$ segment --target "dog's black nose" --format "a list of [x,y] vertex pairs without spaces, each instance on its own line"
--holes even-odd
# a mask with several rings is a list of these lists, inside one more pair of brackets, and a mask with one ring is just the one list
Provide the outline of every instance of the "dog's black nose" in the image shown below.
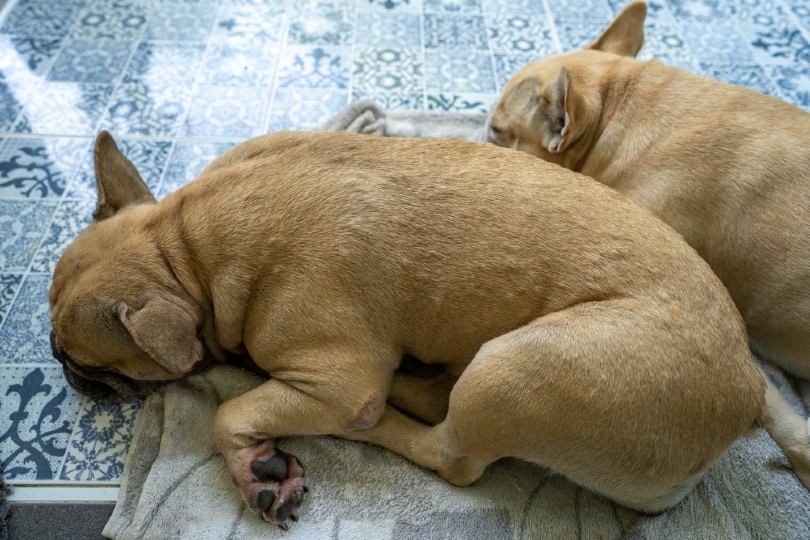
[[53,356],[63,364],[65,363],[64,356],[64,351],[61,350],[56,342],[55,333],[52,329],[50,335],[50,344]]

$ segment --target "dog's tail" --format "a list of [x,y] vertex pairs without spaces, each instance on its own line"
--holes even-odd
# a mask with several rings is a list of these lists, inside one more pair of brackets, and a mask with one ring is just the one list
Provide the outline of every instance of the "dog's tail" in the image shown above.
[[791,462],[795,473],[806,488],[810,491],[810,437],[806,420],[796,413],[764,372],[763,376],[766,382],[765,406],[757,427],[763,427],[782,450]]

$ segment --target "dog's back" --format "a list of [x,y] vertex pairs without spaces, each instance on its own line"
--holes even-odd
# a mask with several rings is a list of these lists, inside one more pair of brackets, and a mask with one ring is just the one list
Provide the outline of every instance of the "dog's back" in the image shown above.
[[[666,377],[676,377],[679,397],[669,396],[672,417],[660,425],[670,439],[679,428],[684,441],[698,441],[693,453],[703,454],[706,439],[724,439],[722,447],[760,420],[764,387],[746,345],[745,329],[732,302],[712,271],[674,231],[619,194],[577,174],[525,155],[488,145],[452,140],[386,139],[361,135],[289,133],[250,141],[219,158],[195,182],[171,197],[184,200],[184,218],[204,226],[205,246],[215,247],[222,261],[245,261],[244,253],[255,253],[246,269],[229,273],[257,281],[258,272],[286,277],[284,303],[299,306],[319,305],[350,326],[352,318],[339,310],[360,300],[379,334],[425,362],[444,362],[460,373],[484,343],[543,316],[580,306],[615,300],[626,314],[601,327],[606,355],[615,339],[636,341],[618,369],[628,383],[612,390],[639,398]],[[281,309],[266,322],[280,337],[277,346],[284,348],[284,337],[294,336],[300,319]],[[235,239],[223,236],[217,219],[245,219],[265,226],[250,228],[252,236]],[[598,370],[583,369],[571,392],[601,385]],[[195,216],[195,196],[209,199],[208,192],[222,206],[200,205],[208,217]],[[589,320],[581,331],[592,332]],[[716,415],[726,416],[719,428]],[[708,431],[696,436],[697,426]],[[226,191],[217,187],[232,182]]]

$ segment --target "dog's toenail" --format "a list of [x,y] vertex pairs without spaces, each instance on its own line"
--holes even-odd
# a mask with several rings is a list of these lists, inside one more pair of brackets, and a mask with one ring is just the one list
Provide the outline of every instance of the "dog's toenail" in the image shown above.
[[304,492],[306,493],[310,492],[309,491],[308,487],[304,486],[303,489]]
[[298,516],[294,514],[290,514],[290,519],[295,522],[297,522],[299,518],[298,517]]
[[284,531],[288,531],[288,526],[285,524],[287,523],[282,523],[278,525],[280,529],[281,529]]
[[293,508],[294,501],[291,498],[284,501],[276,508],[275,513],[276,519],[280,521],[285,521],[289,518]]
[[268,490],[262,490],[259,494],[257,498],[257,505],[259,509],[262,513],[264,512],[272,505],[276,498],[276,494],[272,491]]

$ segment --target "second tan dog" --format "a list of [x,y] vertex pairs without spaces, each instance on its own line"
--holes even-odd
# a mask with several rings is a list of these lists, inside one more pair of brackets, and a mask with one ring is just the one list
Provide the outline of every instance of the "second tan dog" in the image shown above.
[[[771,415],[766,386],[751,357],[741,319],[725,289],[706,264],[672,229],[610,189],[555,165],[490,145],[451,140],[390,139],[346,134],[280,134],[256,138],[235,147],[211,164],[197,180],[158,203],[107,133],[99,135],[95,152],[99,199],[94,221],[66,250],[56,268],[50,293],[53,350],[74,387],[92,394],[140,394],[154,382],[181,378],[208,363],[246,352],[272,377],[265,384],[220,406],[213,430],[246,504],[267,520],[285,527],[305,496],[302,463],[275,447],[278,436],[329,434],[380,444],[462,486],[476,481],[491,462],[508,455],[538,463],[629,507],[654,512],[676,505],[735,439],[757,425],[780,430],[779,418]],[[440,380],[394,375],[404,354],[448,367]],[[392,404],[435,425],[418,423],[387,403]]]
[[[810,114],[781,101],[745,88],[726,84],[666,66],[655,60],[644,62],[633,59],[643,45],[646,4],[637,1],[627,6],[597,40],[583,50],[537,60],[520,71],[508,82],[489,120],[489,141],[521,150],[587,175],[622,192],[672,225],[704,258],[728,288],[746,323],[753,349],[763,357],[804,378],[810,379],[810,150]],[[794,448],[793,461],[798,470],[803,470],[805,485],[810,481],[810,440],[805,422],[781,399],[778,414],[791,436],[780,444]]]

